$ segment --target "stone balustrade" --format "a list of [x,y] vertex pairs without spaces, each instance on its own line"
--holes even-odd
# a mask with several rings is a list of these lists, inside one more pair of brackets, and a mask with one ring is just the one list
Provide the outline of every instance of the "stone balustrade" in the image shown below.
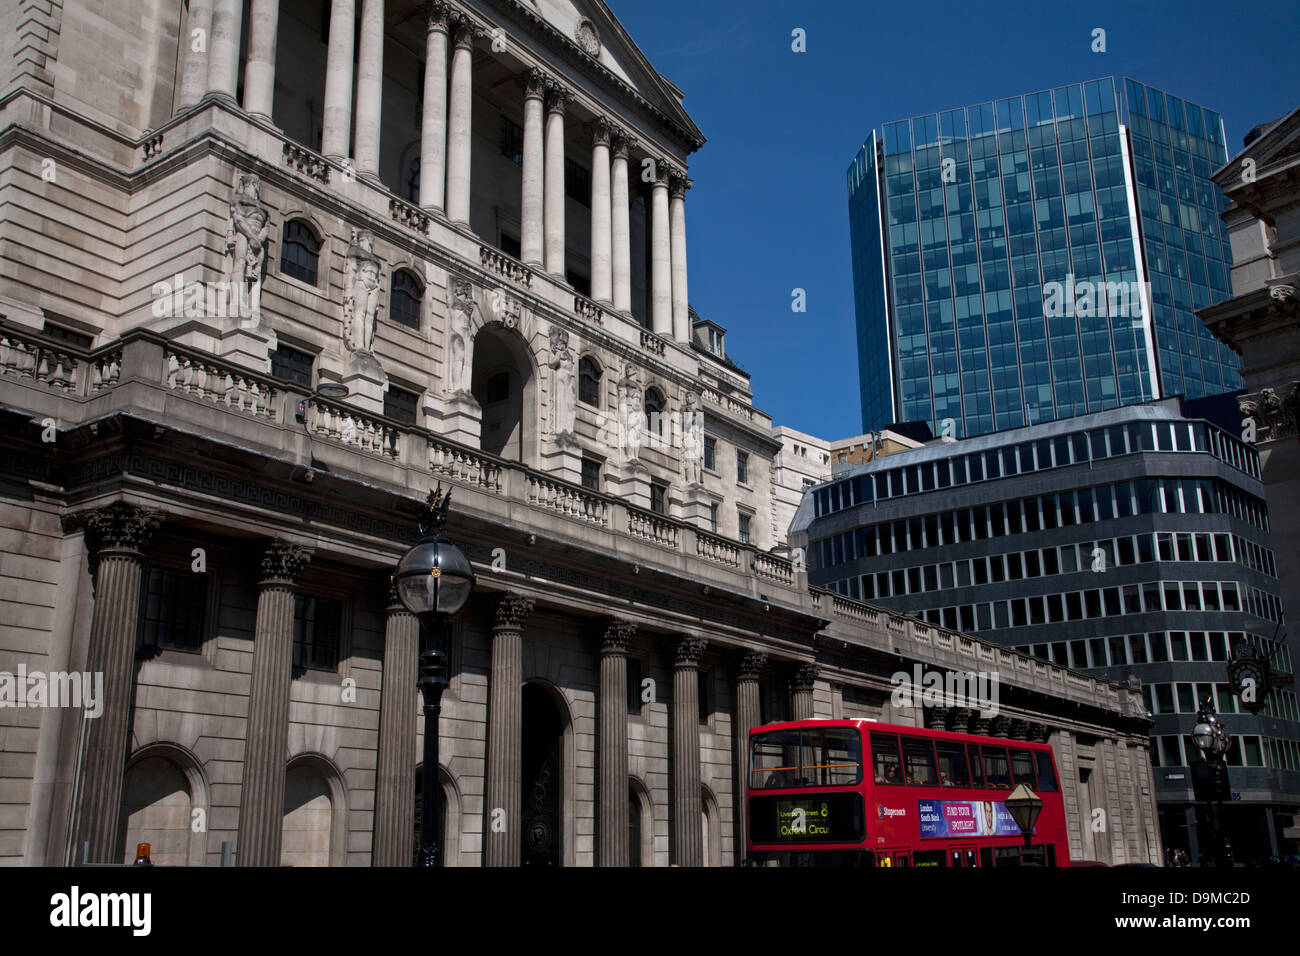
[[742,551],[740,546],[728,540],[703,532],[697,532],[696,541],[696,555],[705,559],[731,568],[740,568]]
[[14,330],[5,330],[0,336],[0,374],[12,378],[27,379],[57,390],[73,394],[77,394],[79,363],[72,350],[44,341],[39,336],[30,336]]
[[425,236],[428,235],[431,217],[417,206],[394,197],[389,200],[389,214],[393,220]]
[[527,478],[527,501],[531,504],[576,520],[590,523],[603,528],[608,526],[609,503],[601,496],[590,492],[577,486],[529,472]]
[[188,351],[182,351],[169,346],[164,351],[166,366],[164,384],[171,390],[181,392],[253,417],[277,421],[279,415],[276,400],[276,390],[269,380],[232,365],[227,365]]
[[795,586],[795,575],[792,562],[785,558],[769,553],[757,552],[755,556],[754,567],[755,572],[759,577],[773,581],[784,586],[791,587]]
[[399,431],[378,419],[350,407],[313,397],[308,403],[308,427],[310,435],[352,446],[362,451],[394,461],[400,461]]
[[660,515],[628,506],[628,532],[632,535],[674,550],[678,549],[679,531],[677,524]]
[[573,311],[578,317],[598,325],[603,324],[605,310],[593,300],[579,294],[575,293],[573,301]]
[[530,269],[514,259],[489,246],[483,245],[480,249],[480,264],[483,268],[531,290],[533,274]]
[[324,157],[296,143],[285,141],[283,145],[283,161],[286,166],[321,183],[328,184],[330,180],[330,165]]
[[753,421],[754,415],[754,408],[730,396],[721,393],[714,389],[706,387],[701,390],[703,400],[715,405],[747,421]]
[[487,456],[435,439],[429,441],[429,472],[438,477],[480,488],[495,495],[503,491],[503,471],[501,463]]
[[654,355],[661,357],[665,356],[666,342],[647,329],[642,329],[640,333],[641,345],[644,349]]

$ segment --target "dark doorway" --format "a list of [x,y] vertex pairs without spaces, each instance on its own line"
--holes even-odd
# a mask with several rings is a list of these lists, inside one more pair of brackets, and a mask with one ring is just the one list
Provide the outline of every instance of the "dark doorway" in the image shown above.
[[561,822],[564,721],[549,693],[538,684],[526,684],[523,689],[522,712],[522,807],[523,817],[521,862],[523,866],[561,866]]
[[527,461],[534,436],[528,434],[530,417],[524,411],[531,411],[533,399],[531,395],[532,377],[528,362],[519,355],[520,340],[516,334],[503,332],[498,327],[485,327],[475,336],[472,371],[472,392],[482,411],[480,447],[491,454],[518,461]]

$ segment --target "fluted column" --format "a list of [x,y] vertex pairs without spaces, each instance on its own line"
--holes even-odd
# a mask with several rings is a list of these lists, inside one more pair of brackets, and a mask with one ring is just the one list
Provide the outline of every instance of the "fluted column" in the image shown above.
[[446,204],[447,216],[454,222],[468,226],[470,210],[472,117],[472,51],[476,32],[473,24],[465,17],[455,17],[452,28],[454,51],[452,55],[450,93],[448,117],[447,193]]
[[806,662],[799,664],[796,668],[792,682],[792,719],[797,720],[812,719],[815,715],[814,710],[813,691],[815,682],[819,673],[819,667],[814,663]]
[[322,153],[332,159],[341,160],[350,156],[353,85],[355,0],[331,0],[330,25],[327,50],[325,88],[323,112]]
[[521,78],[524,94],[524,111],[522,164],[521,255],[522,261],[537,268],[544,268],[544,104],[546,87],[545,78],[541,71],[535,68],[526,72]]
[[628,841],[629,809],[628,790],[627,693],[627,645],[637,629],[634,623],[618,619],[609,621],[603,636],[600,663],[600,716],[599,735],[600,743],[599,764],[600,770],[599,865],[603,867],[626,867],[631,862]]
[[635,142],[625,133],[620,132],[612,142],[611,195],[612,273],[614,309],[628,314],[631,309],[631,261],[628,174],[628,150]]
[[247,112],[268,121],[272,118],[276,57],[276,43],[280,0],[252,0],[250,12],[248,48],[245,68],[243,109]]
[[90,863],[122,863],[116,857],[125,767],[130,745],[132,689],[142,576],[145,568],[144,553],[162,516],[120,503],[66,518],[65,532],[83,531],[94,587],[94,601],[87,658],[87,672],[104,675],[100,697],[103,709],[97,718],[83,720],[81,767],[76,789],[74,856],[80,862],[82,843],[89,842]]
[[384,31],[384,0],[363,0],[360,33],[360,46],[357,64],[355,150],[356,168],[358,175],[377,177],[379,173]]
[[669,213],[669,167],[665,161],[658,159],[655,163],[655,177],[651,189],[651,303],[652,329],[656,334],[668,338],[673,334]]
[[591,202],[591,298],[612,307],[612,262],[610,155],[611,125],[603,118],[599,117],[588,126],[592,136]]
[[[521,783],[522,633],[523,623],[533,606],[532,599],[509,592],[501,597],[497,606],[491,653],[487,783],[484,828],[485,833],[484,866],[519,866],[521,857]],[[504,827],[496,825],[498,820],[504,823]]]
[[207,87],[206,96],[218,96],[234,102],[238,81],[239,51],[242,27],[242,0],[213,0],[209,46]]
[[[190,0],[186,33],[179,38],[183,56],[183,63],[180,84],[181,88],[179,109],[183,110],[198,103],[207,89],[209,62],[209,43],[212,26],[212,0]],[[195,50],[196,40],[195,31],[201,31],[201,49]]]
[[308,550],[277,538],[266,547],[261,563],[240,804],[237,866],[279,866],[281,857],[285,781],[288,752],[288,726],[294,622],[294,586],[311,557]]
[[745,852],[747,832],[747,805],[746,794],[748,771],[749,731],[761,724],[760,679],[766,664],[766,654],[751,650],[743,653],[738,664],[733,746],[736,769],[736,845],[738,857]]
[[701,782],[698,687],[698,664],[707,644],[702,638],[686,636],[678,641],[675,654],[673,700],[673,788],[675,861],[679,867],[701,866],[703,862]]
[[421,127],[420,186],[419,201],[422,208],[443,211],[445,200],[447,133],[447,60],[449,17],[449,9],[446,3],[435,0],[428,5],[422,122]]
[[390,583],[388,590],[386,627],[382,666],[379,745],[376,777],[372,866],[411,866],[412,839],[414,828],[414,761],[418,711],[417,684],[419,645],[419,622],[401,603]]
[[678,172],[671,177],[670,190],[670,238],[672,322],[673,336],[677,342],[689,343],[691,333],[689,317],[685,220],[684,205],[685,192],[693,183]]
[[564,87],[552,82],[549,88],[545,129],[544,213],[545,247],[545,267],[547,272],[561,280],[565,280],[565,195],[564,112],[571,95]]

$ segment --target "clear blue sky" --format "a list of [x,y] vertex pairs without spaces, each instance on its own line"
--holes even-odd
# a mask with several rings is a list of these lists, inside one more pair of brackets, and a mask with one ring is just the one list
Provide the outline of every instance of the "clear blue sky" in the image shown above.
[[[1300,74],[1294,45],[1300,33],[1300,2],[1265,0],[1259,3],[1151,2],[1140,0],[1089,3],[916,0],[907,3],[746,0],[609,0],[610,7],[655,67],[685,91],[684,104],[709,141],[691,157],[687,215],[690,297],[697,311],[728,329],[727,353],[751,373],[756,405],[784,424],[832,440],[861,432],[845,171],[870,130],[889,121],[1111,75],[1127,75],[1222,113],[1231,157],[1250,128],[1300,106]],[[791,312],[791,290],[806,289],[807,313]],[[1107,53],[1092,53],[1092,30],[1105,28]],[[791,52],[793,29],[806,31],[806,53]]]

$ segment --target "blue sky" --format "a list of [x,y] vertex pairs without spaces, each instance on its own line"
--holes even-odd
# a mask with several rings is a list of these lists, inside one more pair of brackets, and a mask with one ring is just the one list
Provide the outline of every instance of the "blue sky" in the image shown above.
[[[752,374],[756,405],[781,423],[831,440],[861,433],[845,173],[869,131],[889,121],[1106,76],[1130,76],[1222,113],[1231,157],[1250,128],[1300,105],[1300,74],[1293,45],[1300,30],[1300,4],[1278,0],[1246,5],[1202,2],[966,2],[780,2],[773,0],[609,0],[609,6],[655,67],[685,91],[684,104],[709,141],[691,159],[687,214],[690,298],[697,311],[728,329],[727,353]],[[806,289],[807,313],[790,311],[794,288]],[[1091,52],[1094,28],[1106,30],[1106,53]],[[791,51],[793,29],[805,30],[807,52]]]

